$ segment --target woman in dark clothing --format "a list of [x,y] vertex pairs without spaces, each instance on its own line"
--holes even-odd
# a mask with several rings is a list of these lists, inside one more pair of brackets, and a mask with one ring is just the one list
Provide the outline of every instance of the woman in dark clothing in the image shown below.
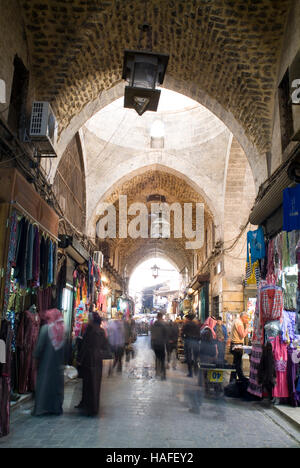
[[[200,339],[201,339],[199,352],[200,358],[200,366],[204,365],[215,364],[217,360],[218,353],[216,340],[213,337],[213,332],[209,327],[205,327],[201,332]],[[199,374],[199,383],[200,385],[203,381],[205,385],[205,390],[208,391],[207,371],[202,369]]]
[[182,328],[182,336],[184,340],[185,351],[188,368],[188,372],[187,377],[193,377],[193,366],[196,373],[198,372],[199,343],[200,337],[200,329],[197,323],[194,321],[195,315],[190,312],[186,317],[187,319],[185,323]]
[[35,396],[35,406],[32,414],[35,416],[46,414],[62,415],[63,411],[64,389],[64,377],[63,373],[65,333],[64,322],[61,312],[57,309],[51,309],[46,312],[46,317],[47,323],[41,327],[37,345],[34,352],[34,356],[37,361],[37,376]]
[[88,416],[95,416],[99,413],[100,397],[100,390],[102,377],[103,355],[110,348],[104,330],[100,328],[101,318],[97,313],[93,313],[93,320],[88,326],[83,339],[80,356],[80,362],[83,381],[82,394],[82,399],[80,403],[77,407],[81,409]]

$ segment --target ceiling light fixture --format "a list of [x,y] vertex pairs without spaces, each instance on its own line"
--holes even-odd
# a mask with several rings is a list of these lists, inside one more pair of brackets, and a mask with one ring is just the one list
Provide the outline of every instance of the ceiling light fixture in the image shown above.
[[151,111],[157,111],[161,91],[155,88],[157,84],[161,85],[163,82],[169,58],[169,55],[145,51],[125,50],[122,77],[130,85],[125,87],[124,104],[125,108],[134,108],[138,114],[142,115],[146,110]]

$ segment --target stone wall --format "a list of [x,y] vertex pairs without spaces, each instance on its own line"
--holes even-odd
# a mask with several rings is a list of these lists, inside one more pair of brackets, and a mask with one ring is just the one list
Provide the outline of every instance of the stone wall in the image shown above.
[[76,135],[69,144],[59,164],[53,186],[53,189],[59,204],[65,216],[78,231],[85,234],[86,206],[86,194],[85,173],[83,164],[82,153],[79,136]]
[[26,39],[26,31],[23,25],[22,14],[17,0],[5,0],[1,2],[0,9],[0,32],[1,36],[0,41],[0,55],[1,59],[0,68],[0,79],[4,80],[6,89],[6,103],[0,103],[0,117],[5,120],[7,120],[8,114],[8,110],[10,99],[14,68],[13,64],[15,55],[17,55],[23,62],[25,67],[29,70],[30,64]]

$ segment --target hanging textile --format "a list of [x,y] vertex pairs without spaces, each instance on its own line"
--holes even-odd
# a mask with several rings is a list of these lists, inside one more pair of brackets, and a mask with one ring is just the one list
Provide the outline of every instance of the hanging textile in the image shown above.
[[290,398],[290,402],[293,407],[297,407],[300,406],[300,392],[298,392],[296,387],[297,383],[297,376],[298,364],[294,361],[293,356],[293,355],[296,350],[296,348],[289,347],[287,351],[288,352],[287,373],[288,386]]
[[17,338],[17,345],[19,352],[20,362],[19,385],[19,393],[22,394],[35,389],[36,373],[35,364],[33,358],[33,354],[38,338],[40,327],[40,316],[35,312],[28,310],[23,313],[19,327]]
[[288,311],[284,310],[283,313],[282,321],[281,326],[281,340],[285,343],[289,345],[290,344],[295,340],[296,336],[296,313],[293,311]]
[[260,280],[260,267],[259,262],[258,260],[252,264],[251,263],[251,259],[250,262],[247,262],[246,267],[246,283],[249,285],[258,284]]
[[33,287],[39,287],[40,283],[39,281],[40,273],[40,237],[39,230],[38,226],[35,226],[34,236],[33,253],[32,271],[33,275]]
[[250,358],[250,366],[249,381],[249,385],[247,391],[252,394],[258,397],[262,397],[263,394],[262,383],[259,382],[258,373],[263,349],[262,345],[258,344],[252,344],[252,348]]
[[6,436],[9,432],[10,426],[10,405],[11,383],[11,346],[12,334],[11,327],[8,321],[4,320],[1,323],[0,334],[0,338],[5,341],[6,349],[6,363],[1,365],[0,370],[0,437]]
[[265,257],[265,246],[264,235],[262,227],[260,226],[257,230],[253,231],[248,231],[247,236],[247,262],[251,261],[250,260],[250,256],[253,263],[257,262],[256,261]]
[[249,381],[248,392],[258,397],[263,397],[263,392],[262,385],[258,381],[258,371],[261,359],[264,341],[264,327],[265,323],[264,320],[261,320],[261,302],[260,297],[262,289],[268,285],[267,281],[261,280],[258,286],[257,298],[254,317],[253,324],[252,347],[250,358],[250,366]]
[[18,228],[17,215],[15,211],[11,214],[10,225],[10,235],[8,253],[6,272],[5,281],[4,299],[3,306],[3,315],[4,317],[7,311],[10,290],[11,280],[11,267],[15,266],[18,237]]
[[262,287],[260,291],[260,318],[262,326],[269,321],[278,320],[281,318],[283,310],[283,296],[281,288],[273,285],[267,285]]
[[300,228],[300,183],[296,187],[286,188],[283,192],[283,231],[288,231],[299,230]]
[[288,358],[287,347],[285,343],[282,343],[278,335],[275,339],[270,339],[272,346],[275,363],[276,377],[276,384],[273,391],[273,396],[277,398],[288,398],[289,396],[288,380],[287,375],[287,360]]

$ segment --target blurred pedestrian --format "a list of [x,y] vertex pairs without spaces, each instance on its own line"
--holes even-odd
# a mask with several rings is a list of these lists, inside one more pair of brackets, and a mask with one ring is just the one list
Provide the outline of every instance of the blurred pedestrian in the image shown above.
[[217,324],[215,325],[214,329],[216,336],[216,340],[218,351],[218,362],[220,365],[224,364],[225,358],[225,352],[226,344],[228,339],[228,335],[226,327],[223,323],[221,317],[217,317],[216,320],[217,320]]
[[46,324],[41,327],[37,344],[34,353],[34,357],[37,361],[37,377],[35,393],[35,402],[32,414],[36,416],[47,414],[61,415],[63,412],[64,390],[64,358],[65,328],[62,313],[57,309],[51,309],[46,312]]
[[[211,364],[216,364],[218,357],[218,351],[216,339],[214,339],[213,332],[210,327],[206,326],[201,333],[201,338],[199,352],[201,366],[208,366]],[[202,368],[199,374],[199,383],[205,385],[205,391],[208,392],[209,388],[207,370]]]
[[176,369],[177,353],[177,345],[179,332],[177,324],[171,320],[170,320],[167,327],[168,335],[167,343],[166,347],[167,351],[167,359],[168,365],[171,363],[174,370]]
[[182,336],[184,340],[185,352],[188,368],[188,372],[187,377],[193,377],[193,367],[196,374],[198,373],[199,344],[200,336],[200,329],[198,325],[194,320],[195,316],[193,313],[189,313],[186,317],[187,319],[182,328]]
[[238,377],[239,380],[243,381],[247,380],[243,372],[242,360],[243,354],[243,346],[245,337],[248,335],[249,329],[249,318],[247,312],[242,312],[239,317],[235,319],[232,326],[231,333],[231,340],[230,351],[233,356],[233,364],[235,367],[236,371],[231,374],[230,381],[234,380]]
[[122,372],[123,359],[125,348],[125,330],[123,318],[123,315],[120,311],[117,318],[113,319],[109,322],[108,329],[108,337],[110,346],[114,356],[113,368],[117,367],[117,372]]
[[109,350],[109,345],[104,330],[100,327],[102,319],[96,311],[93,315],[92,320],[90,321],[83,339],[80,357],[80,361],[83,381],[82,386],[82,400],[76,408],[81,409],[86,416],[95,416],[99,413],[100,399],[100,393],[102,376],[103,356]]
[[157,319],[154,323],[151,328],[151,346],[155,354],[156,360],[156,375],[161,377],[161,381],[166,379],[166,367],[165,363],[166,353],[166,346],[168,338],[168,334],[166,325],[163,319],[163,313],[157,313]]
[[126,362],[130,362],[130,358],[134,358],[134,351],[133,344],[136,340],[136,329],[135,320],[130,316],[126,319],[124,323],[125,343],[125,350]]

